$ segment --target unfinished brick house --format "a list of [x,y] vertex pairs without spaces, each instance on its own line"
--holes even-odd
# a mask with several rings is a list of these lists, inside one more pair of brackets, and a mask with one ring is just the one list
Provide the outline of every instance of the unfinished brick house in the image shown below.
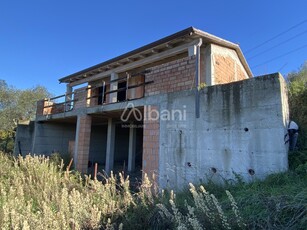
[[35,122],[28,126],[19,126],[16,141],[15,152],[25,154],[30,152],[48,155],[54,152],[69,154],[74,160],[75,168],[84,173],[91,173],[94,163],[98,163],[100,169],[108,173],[112,170],[118,171],[156,173],[161,187],[182,187],[187,182],[203,181],[209,178],[217,181],[234,178],[233,172],[241,174],[245,180],[262,177],[271,172],[287,170],[287,147],[284,141],[288,116],[287,99],[284,93],[284,83],[282,77],[278,74],[254,78],[239,46],[235,44],[197,29],[191,27],[99,64],[62,78],[58,81],[67,85],[66,93],[55,98],[40,100],[37,105],[37,116]]

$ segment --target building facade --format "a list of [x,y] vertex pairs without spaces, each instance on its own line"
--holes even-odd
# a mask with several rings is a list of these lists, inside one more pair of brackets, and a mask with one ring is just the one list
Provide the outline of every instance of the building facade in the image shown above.
[[60,83],[67,84],[66,94],[53,98],[40,100],[37,105],[37,114],[35,122],[28,126],[19,126],[16,140],[15,152],[25,154],[29,152],[48,155],[54,152],[59,152],[73,158],[75,168],[84,173],[90,173],[95,163],[107,173],[111,171],[144,172],[149,174],[156,173],[160,187],[181,187],[188,182],[195,182],[210,179],[220,182],[225,179],[233,179],[237,172],[247,181],[256,178],[261,178],[272,172],[287,170],[287,145],[284,140],[288,115],[287,100],[283,78],[278,74],[253,78],[251,71],[238,45],[191,27],[184,30],[112,59],[60,79]]

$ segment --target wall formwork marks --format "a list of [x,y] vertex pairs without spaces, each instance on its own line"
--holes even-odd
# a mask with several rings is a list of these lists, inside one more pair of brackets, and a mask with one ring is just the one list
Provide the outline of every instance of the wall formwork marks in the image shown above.
[[159,183],[161,187],[181,188],[191,182],[197,183],[210,179],[218,183],[222,183],[224,179],[229,180],[235,180],[235,173],[241,175],[244,181],[250,181],[256,178],[263,178],[268,174],[287,170],[288,166],[287,152],[288,148],[285,138],[287,131],[288,110],[287,97],[284,92],[285,84],[283,79],[279,74],[275,74],[222,85],[208,87],[200,91],[200,117],[195,119],[195,91],[188,91],[168,94],[167,98],[160,103],[160,110],[185,110],[186,120],[181,120],[177,117],[160,121]]

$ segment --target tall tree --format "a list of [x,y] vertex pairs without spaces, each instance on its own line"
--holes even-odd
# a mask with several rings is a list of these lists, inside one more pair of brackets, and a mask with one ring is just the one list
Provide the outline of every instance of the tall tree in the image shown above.
[[35,118],[36,106],[36,102],[41,99],[51,96],[45,87],[39,86],[34,87],[30,89],[20,90],[8,85],[5,81],[0,79],[0,150],[7,151],[11,149],[8,146],[12,141],[14,135],[14,131],[16,127],[19,120],[30,120]]
[[297,72],[292,72],[287,75],[289,92],[289,100],[290,118],[299,124],[300,130],[298,146],[301,148],[307,148],[307,60]]

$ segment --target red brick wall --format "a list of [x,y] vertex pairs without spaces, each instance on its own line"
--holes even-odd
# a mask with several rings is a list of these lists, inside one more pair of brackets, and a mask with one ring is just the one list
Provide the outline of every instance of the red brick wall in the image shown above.
[[166,63],[150,68],[151,72],[145,76],[146,78],[146,82],[150,81],[154,81],[154,82],[145,86],[145,96],[149,96],[158,94],[178,91],[191,89],[194,85],[195,71],[195,56],[190,56],[192,57],[187,57],[177,60]]
[[98,98],[99,92],[99,88],[95,88],[93,87],[96,87],[96,85],[89,85],[94,89],[89,89],[87,93],[87,97],[89,98],[87,104],[90,106],[97,106],[98,104]]
[[245,74],[242,70],[238,64],[236,64],[237,78],[237,80],[242,80],[246,79],[246,75]]
[[[144,109],[144,117],[143,140],[143,172],[149,174],[147,175],[151,177],[152,173],[158,174],[159,164],[159,131],[160,127],[159,120],[151,120],[145,119],[149,117],[150,110],[148,109]],[[159,106],[147,106],[147,108],[156,109],[154,110],[159,110]]]
[[76,101],[74,103],[74,109],[78,108],[82,108],[86,107],[87,100],[86,99],[87,95],[87,91],[86,88],[88,87],[84,87],[77,89],[73,92],[75,92],[74,97],[74,98]]
[[79,132],[75,134],[78,135],[77,150],[77,164],[76,166],[77,170],[83,173],[87,173],[89,156],[90,141],[91,131],[91,125],[92,119],[91,121],[91,116],[87,115],[78,118]]
[[36,116],[37,115],[46,115],[59,113],[63,113],[64,111],[64,104],[57,104],[51,101],[46,101],[45,99],[37,102]]
[[[128,89],[127,95],[127,99],[133,99],[142,98],[144,95],[144,85],[137,87]],[[143,84],[145,79],[144,75],[138,75],[140,76],[135,76],[131,78],[128,79],[128,86],[133,86]]]
[[63,113],[65,111],[64,104],[56,104],[56,103],[50,108],[52,108],[51,113],[54,114],[59,113]]
[[229,56],[225,56],[216,54],[214,56],[214,60],[215,60],[213,64],[214,66],[214,83],[217,84],[223,84],[241,80],[246,79],[246,74],[242,69],[242,67],[238,64],[236,60]]
[[215,63],[213,63],[214,65],[214,80],[215,84],[222,84],[231,82],[236,80],[235,77],[235,62],[232,58],[227,56],[225,57],[221,55],[215,55]]

